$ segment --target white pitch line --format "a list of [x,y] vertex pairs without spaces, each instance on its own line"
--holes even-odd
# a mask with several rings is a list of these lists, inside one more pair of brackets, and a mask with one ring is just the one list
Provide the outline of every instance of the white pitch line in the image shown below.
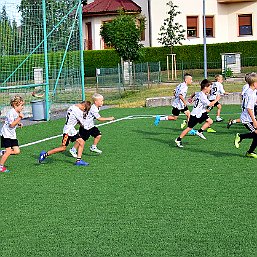
[[[47,138],[33,142],[22,145],[19,147],[21,148],[37,144],[50,140],[61,137],[64,134],[59,134],[61,135],[58,135]],[[121,118],[111,121],[96,125],[96,127],[102,126],[117,122],[128,119],[129,119],[133,116],[129,116]]]

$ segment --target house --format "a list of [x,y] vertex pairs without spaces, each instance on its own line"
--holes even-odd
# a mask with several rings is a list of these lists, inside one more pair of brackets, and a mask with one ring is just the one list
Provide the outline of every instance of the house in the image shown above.
[[[186,39],[182,42],[184,45],[203,44],[203,4],[205,1],[206,27],[207,43],[214,43],[233,42],[253,40],[257,40],[257,26],[253,26],[257,23],[257,0],[177,0],[173,0],[173,3],[179,7],[176,9],[182,13],[176,16],[176,22],[182,25],[186,31]],[[105,47],[99,33],[102,22],[111,21],[117,14],[117,10],[122,8],[128,13],[138,14],[140,13],[146,17],[146,24],[145,37],[142,43],[146,46],[160,46],[158,39],[161,25],[163,25],[164,20],[167,16],[168,6],[166,5],[169,0],[92,0],[88,0],[88,4],[83,7],[83,17],[85,27],[84,31],[85,45],[85,49],[104,49]]]

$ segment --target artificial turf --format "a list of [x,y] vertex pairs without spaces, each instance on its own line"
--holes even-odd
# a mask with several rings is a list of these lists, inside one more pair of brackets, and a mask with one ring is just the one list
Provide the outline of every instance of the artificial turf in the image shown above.
[[[195,136],[186,136],[183,141],[184,149],[176,148],[174,141],[181,131],[180,126],[183,116],[177,122],[163,121],[157,127],[153,125],[154,118],[134,119],[125,120],[100,127],[103,137],[98,147],[104,152],[100,155],[90,153],[89,149],[92,139],[86,142],[83,159],[91,164],[87,167],[74,167],[74,159],[67,152],[50,156],[43,165],[36,162],[40,150],[48,150],[59,145],[62,137],[22,148],[20,156],[11,156],[6,163],[12,173],[0,174],[0,202],[1,208],[0,231],[0,256],[115,256],[130,257],[157,256],[179,257],[194,256],[233,256],[252,257],[257,256],[257,175],[256,168],[257,160],[244,157],[251,141],[244,140],[238,150],[233,145],[235,133],[242,133],[247,130],[240,124],[233,125],[230,129],[226,129],[226,122],[214,123],[213,127],[218,133],[205,133],[207,141]],[[21,145],[56,135],[61,134],[64,120],[62,119],[25,127],[18,131],[18,137]],[[171,108],[108,109],[101,112],[102,116],[114,116],[118,118],[138,114],[142,115],[169,114]],[[224,106],[222,115],[225,119],[238,117],[240,110],[238,106]],[[210,115],[215,118],[215,108]]]

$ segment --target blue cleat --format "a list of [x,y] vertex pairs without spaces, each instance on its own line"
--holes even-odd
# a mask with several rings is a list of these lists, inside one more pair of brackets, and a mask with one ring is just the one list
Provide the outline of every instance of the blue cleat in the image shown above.
[[160,115],[157,115],[155,119],[154,124],[156,126],[158,126],[160,122],[160,117],[161,119]]
[[189,131],[188,134],[191,135],[196,135],[197,132],[198,131],[193,129]]
[[46,156],[45,157],[46,152],[44,151],[40,152],[40,154],[38,160],[39,163],[43,162],[45,160]]
[[78,166],[87,166],[90,164],[82,160],[79,161],[75,162],[75,165]]

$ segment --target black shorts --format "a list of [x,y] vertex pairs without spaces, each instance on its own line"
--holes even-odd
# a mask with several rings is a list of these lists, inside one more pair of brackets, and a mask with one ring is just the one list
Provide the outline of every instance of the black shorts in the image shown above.
[[79,137],[80,139],[80,135],[78,134],[77,134],[73,136],[69,136],[68,134],[63,134],[62,143],[63,146],[68,146],[70,142],[75,142]]
[[173,107],[172,111],[172,115],[175,116],[179,116],[180,112],[184,112],[183,113],[187,111],[188,109],[187,105],[184,109],[179,109],[175,107]]
[[188,126],[189,128],[193,128],[195,125],[199,123],[200,124],[204,122],[208,119],[209,119],[209,116],[207,112],[205,112],[205,114],[204,112],[200,118],[198,118],[195,116],[190,115],[189,122],[188,121]]
[[79,128],[79,133],[81,137],[84,141],[88,140],[90,136],[91,136],[95,138],[100,135],[101,135],[101,133],[97,127],[94,127],[88,130],[87,130],[82,127]]
[[1,136],[1,147],[3,148],[7,148],[12,147],[10,148],[17,146],[19,146],[18,141],[17,139],[3,138],[5,137]]

